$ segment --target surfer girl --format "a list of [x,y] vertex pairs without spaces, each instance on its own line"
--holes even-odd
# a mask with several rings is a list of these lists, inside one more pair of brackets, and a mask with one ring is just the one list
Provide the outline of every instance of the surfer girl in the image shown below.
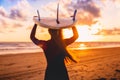
[[34,24],[33,28],[31,32],[30,37],[33,42],[34,43],[38,46],[40,46],[43,50],[46,57],[47,62],[47,66],[45,74],[45,76],[44,80],[69,80],[68,74],[67,71],[65,64],[65,57],[69,57],[72,61],[76,61],[72,58],[71,54],[70,56],[66,49],[67,46],[75,41],[78,37],[78,35],[76,27],[72,27],[73,35],[71,38],[63,39],[62,30],[63,29],[48,29],[48,31],[51,37],[51,39],[46,41],[44,40],[40,40],[35,37],[37,26],[37,24]]

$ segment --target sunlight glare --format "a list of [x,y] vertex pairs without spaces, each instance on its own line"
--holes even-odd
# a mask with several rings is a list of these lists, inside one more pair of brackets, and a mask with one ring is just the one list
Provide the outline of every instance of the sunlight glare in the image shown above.
[[[100,32],[101,28],[101,26],[97,24],[96,24],[91,26],[85,25],[76,25],[77,30],[79,35],[78,39],[75,41],[80,42],[93,41],[94,41],[98,40],[98,35],[93,35],[96,34],[99,32]],[[63,30],[64,38],[68,38],[73,36],[73,32],[72,32],[71,28],[69,29],[65,29]]]
[[63,33],[65,38],[68,38],[72,36],[73,34],[71,30],[72,29],[63,29]]
[[91,34],[95,34],[99,33],[102,29],[102,26],[97,23],[91,26],[91,31],[90,32]]
[[79,37],[77,41],[88,41],[92,39],[92,36],[90,32],[89,26],[85,25],[83,26],[77,25],[77,29],[78,31]]
[[82,50],[86,49],[86,45],[82,43],[81,45],[80,43],[79,49]]

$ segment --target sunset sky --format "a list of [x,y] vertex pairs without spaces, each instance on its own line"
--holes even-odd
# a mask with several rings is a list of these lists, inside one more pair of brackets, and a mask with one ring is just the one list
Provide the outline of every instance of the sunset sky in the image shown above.
[[[56,17],[56,10],[58,2],[59,2],[60,6],[60,11],[59,16],[62,17],[70,17],[73,13],[74,10],[77,9],[77,13],[76,17],[78,22],[77,22],[76,26],[80,36],[78,40],[76,41],[120,41],[120,35],[119,37],[120,31],[120,0],[0,0],[0,42],[15,42],[17,41],[22,42],[27,41],[31,41],[29,38],[30,32],[34,24],[33,20],[33,16],[36,16],[37,14],[36,10],[39,10],[40,14],[40,16],[45,17]],[[37,31],[37,37],[44,40],[49,38],[49,36],[46,28],[39,27],[39,28]],[[66,36],[70,34],[71,34],[70,29],[64,31]]]

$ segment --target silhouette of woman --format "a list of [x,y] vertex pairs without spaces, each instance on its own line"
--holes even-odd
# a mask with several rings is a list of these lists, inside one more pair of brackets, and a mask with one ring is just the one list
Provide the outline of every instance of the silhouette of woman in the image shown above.
[[73,36],[72,37],[67,39],[63,39],[62,33],[62,29],[48,29],[50,36],[51,34],[51,39],[47,41],[42,40],[38,40],[35,36],[37,25],[38,24],[34,24],[34,26],[31,32],[31,33],[30,37],[33,42],[34,43],[42,48],[45,54],[47,62],[47,66],[45,74],[45,79],[43,80],[69,80],[69,79],[66,67],[64,61],[64,60],[66,56],[70,58],[71,60],[76,61],[71,57],[73,56],[69,55],[66,49],[67,46],[72,43],[78,38],[78,34],[76,28],[74,27],[72,27],[73,32]]

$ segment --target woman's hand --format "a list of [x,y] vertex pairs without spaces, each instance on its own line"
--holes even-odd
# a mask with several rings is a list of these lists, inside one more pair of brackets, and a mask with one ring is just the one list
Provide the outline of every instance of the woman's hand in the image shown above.
[[37,23],[37,21],[35,21],[39,19],[38,18],[37,16],[33,16],[33,20],[35,23],[36,25]]

